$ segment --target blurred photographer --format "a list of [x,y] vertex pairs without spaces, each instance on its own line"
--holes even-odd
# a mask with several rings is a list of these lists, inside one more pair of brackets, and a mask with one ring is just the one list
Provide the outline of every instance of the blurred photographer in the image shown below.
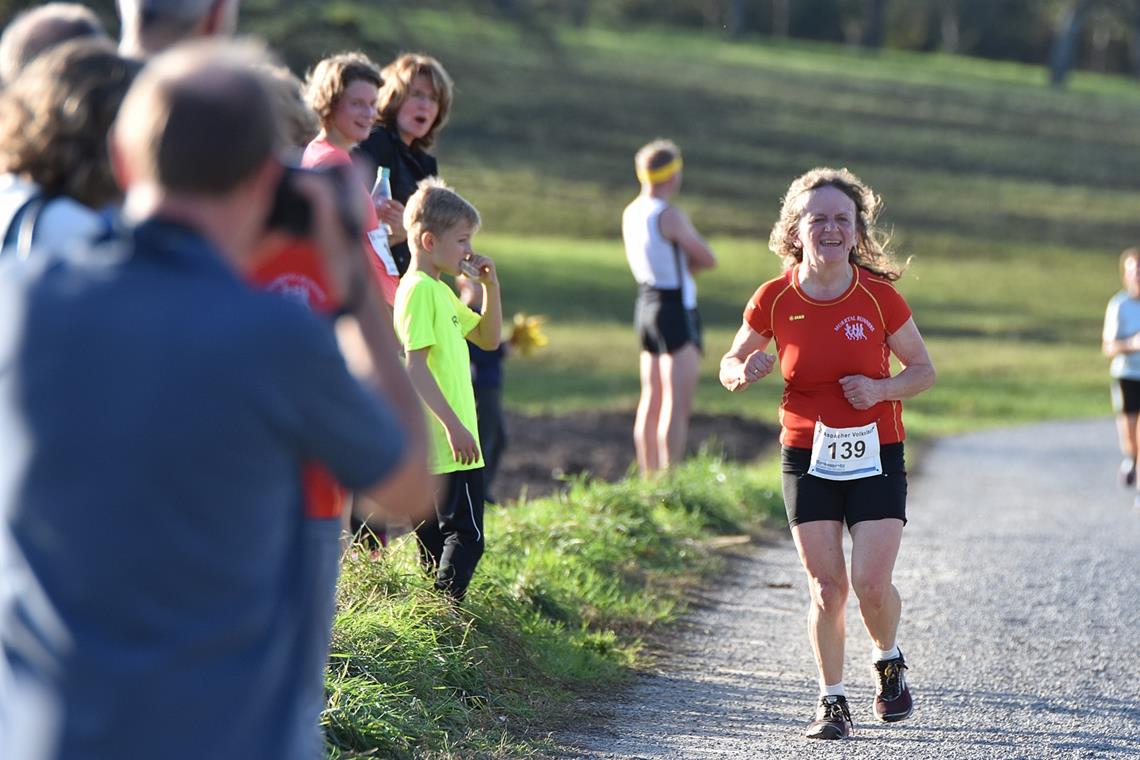
[[409,381],[397,363],[394,333],[325,176],[290,176],[291,189],[307,200],[312,232],[342,304],[356,317],[376,369],[377,385],[364,388],[347,371],[329,323],[286,299],[248,287],[242,276],[264,233],[284,172],[275,155],[275,111],[245,47],[215,43],[183,46],[150,62],[126,97],[111,136],[112,162],[126,190],[124,237],[77,256],[0,269],[0,522],[0,757],[27,760],[82,757],[129,758],[159,753],[166,760],[217,758],[312,760],[324,756],[312,683],[329,645],[314,638],[314,556],[302,508],[301,465],[316,460],[362,497],[362,503],[407,505],[401,518],[417,520],[431,507],[422,415]]

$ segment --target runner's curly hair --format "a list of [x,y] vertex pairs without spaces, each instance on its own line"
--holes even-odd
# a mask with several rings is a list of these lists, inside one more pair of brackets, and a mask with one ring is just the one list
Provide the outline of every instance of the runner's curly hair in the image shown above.
[[36,182],[47,196],[67,196],[93,209],[99,209],[122,196],[111,171],[106,137],[128,88],[141,67],[141,63],[119,56],[112,42],[104,38],[83,38],[61,44],[38,57],[16,77],[0,98],[0,171],[23,175]]
[[888,250],[889,237],[874,225],[882,207],[882,200],[871,188],[849,170],[824,167],[816,167],[793,181],[783,199],[779,218],[772,228],[769,240],[769,249],[782,259],[785,271],[803,262],[803,251],[798,245],[798,227],[801,219],[806,192],[830,185],[841,191],[853,201],[856,211],[856,225],[859,241],[850,253],[851,262],[890,281],[898,281],[906,267],[897,263]]

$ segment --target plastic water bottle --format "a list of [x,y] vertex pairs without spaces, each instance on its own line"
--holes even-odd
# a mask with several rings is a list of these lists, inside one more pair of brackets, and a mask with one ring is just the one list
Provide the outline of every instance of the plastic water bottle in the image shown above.
[[[378,204],[384,201],[392,199],[392,194],[390,182],[390,169],[382,166],[377,169],[376,179],[371,192],[371,196],[374,204]],[[389,225],[385,224],[384,227],[387,233],[391,235],[391,230]]]

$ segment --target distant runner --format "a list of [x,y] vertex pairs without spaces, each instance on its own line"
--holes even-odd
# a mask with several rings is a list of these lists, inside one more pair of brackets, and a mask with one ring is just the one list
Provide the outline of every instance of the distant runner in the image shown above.
[[[820,700],[806,734],[811,739],[847,738],[853,725],[843,686],[845,619],[848,579],[842,543],[844,520],[852,537],[851,583],[859,599],[862,618],[875,647],[873,654],[877,686],[873,712],[880,721],[900,721],[910,716],[913,704],[904,674],[907,667],[896,640],[902,600],[891,579],[906,517],[906,479],[901,401],[932,387],[936,372],[907,304],[891,284],[902,272],[884,248],[874,223],[882,203],[869,187],[845,169],[817,168],[794,180],[783,200],[780,216],[770,235],[769,248],[784,260],[785,273],[761,286],[745,306],[743,323],[720,365],[720,382],[730,391],[742,391],[771,372],[778,356],[786,387],[780,406],[784,498],[789,524],[810,583],[809,635],[819,670]],[[899,374],[890,376],[891,353],[905,366]],[[764,352],[774,337],[776,356]]]
[[639,288],[634,317],[640,345],[641,394],[635,420],[634,441],[641,476],[650,476],[680,462],[684,456],[690,417],[699,374],[699,363],[703,349],[694,273],[716,267],[716,257],[684,213],[670,202],[680,191],[683,176],[681,150],[670,140],[657,140],[642,147],[635,156],[635,166],[641,188],[640,193],[624,210],[622,220],[623,239],[628,262]]
[[[1120,264],[1123,289],[1111,298],[1106,309],[1103,333],[1103,352],[1111,358],[1110,373],[1112,380],[1112,401],[1118,427],[1120,446],[1123,457],[1119,474],[1121,484],[1131,489],[1137,487],[1136,466],[1138,447],[1138,419],[1140,415],[1140,248],[1130,248],[1121,253]],[[1134,494],[1133,508],[1140,511],[1140,490]]]

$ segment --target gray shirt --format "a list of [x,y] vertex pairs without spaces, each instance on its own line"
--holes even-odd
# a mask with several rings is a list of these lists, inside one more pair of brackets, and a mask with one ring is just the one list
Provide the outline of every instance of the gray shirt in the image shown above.
[[[1110,299],[1106,311],[1103,335],[1104,341],[1125,339],[1140,332],[1140,299],[1130,298],[1126,291],[1122,290]],[[1113,358],[1110,367],[1110,373],[1113,378],[1121,379],[1140,380],[1140,352],[1120,353]]]

